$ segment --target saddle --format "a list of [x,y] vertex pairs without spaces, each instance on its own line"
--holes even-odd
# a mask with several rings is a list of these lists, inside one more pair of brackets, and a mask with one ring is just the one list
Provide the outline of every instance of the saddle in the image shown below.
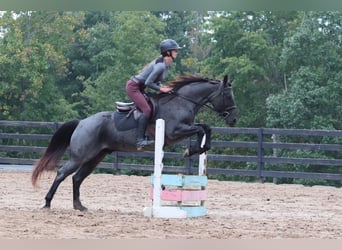
[[[116,106],[116,110],[113,114],[114,124],[115,122],[116,128],[120,131],[124,131],[132,129],[137,127],[137,121],[140,116],[141,116],[142,112],[138,109],[134,103],[135,102],[124,102],[119,101],[115,102]],[[149,103],[150,104],[153,111],[156,111],[156,104],[151,99]],[[151,119],[154,116],[152,115]]]
[[[122,113],[127,113],[126,117],[130,117],[133,113],[135,119],[138,119],[142,112],[136,106],[134,102],[126,102],[116,101],[115,103],[117,112]],[[157,104],[153,99],[148,96],[145,96],[145,97],[148,102],[150,106],[152,111],[152,115],[151,118],[153,118],[155,116],[158,109],[158,105]]]
[[133,114],[135,120],[137,120],[139,117],[141,113],[140,109],[139,111],[138,109],[134,103],[135,102],[123,102],[117,101],[116,104],[116,108],[119,113],[124,113],[126,114],[126,118],[130,117]]
[[129,111],[133,109],[136,109],[136,107],[134,103],[135,102],[128,102],[130,103],[125,102],[121,102],[117,101],[118,102],[114,102],[116,103],[116,107],[119,112],[125,112]]

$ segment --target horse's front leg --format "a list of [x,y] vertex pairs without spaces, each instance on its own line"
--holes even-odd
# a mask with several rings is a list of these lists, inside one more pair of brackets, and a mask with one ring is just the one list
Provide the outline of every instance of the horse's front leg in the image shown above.
[[[201,154],[209,150],[211,146],[211,130],[210,126],[206,124],[202,124],[198,123],[199,124],[193,124],[196,126],[199,128],[200,128],[198,133],[197,134],[197,140],[193,143],[191,143],[189,149],[186,150],[183,155],[184,157],[188,157],[192,155],[199,154]],[[204,145],[202,147],[202,142],[204,135],[206,136]]]
[[[188,157],[192,155],[199,154],[200,154],[210,149],[211,141],[211,129],[208,125],[204,124],[194,124],[190,126],[184,126],[178,127],[178,128],[174,135],[181,137],[189,137],[193,135],[197,135],[197,137],[196,141],[191,143],[189,147],[185,151],[183,155],[184,157]],[[206,139],[205,143],[202,148],[201,146],[204,135],[206,135]]]
[[206,124],[202,124],[198,123],[197,126],[201,126],[203,128],[205,136],[206,136],[205,143],[203,146],[201,146],[204,135],[200,138],[201,137],[198,137],[197,144],[199,146],[200,150],[199,154],[200,154],[207,151],[211,148],[211,128],[210,126]]

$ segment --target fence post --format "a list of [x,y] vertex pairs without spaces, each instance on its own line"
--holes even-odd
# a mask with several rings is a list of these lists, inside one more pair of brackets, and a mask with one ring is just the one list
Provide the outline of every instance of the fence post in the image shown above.
[[58,122],[54,122],[54,126],[55,132],[59,127],[59,123]]
[[113,158],[113,171],[116,176],[118,174],[120,170],[119,169],[119,156],[117,151],[115,151],[115,152],[111,154]]
[[258,178],[259,178],[261,182],[263,182],[263,178],[262,173],[264,166],[264,162],[263,157],[264,157],[263,140],[264,135],[263,132],[263,128],[260,128],[258,131],[258,164],[257,168],[258,174]]
[[[191,169],[193,164],[193,160],[191,155],[190,157],[187,157],[186,166],[187,170],[186,174],[190,175],[191,173]],[[191,137],[189,137],[188,142],[188,147],[190,150],[191,144]]]

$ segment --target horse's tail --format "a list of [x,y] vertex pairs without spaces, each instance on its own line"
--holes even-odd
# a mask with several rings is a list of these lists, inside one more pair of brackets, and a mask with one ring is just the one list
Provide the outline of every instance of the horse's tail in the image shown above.
[[50,142],[46,150],[40,160],[36,163],[31,178],[31,180],[34,187],[43,170],[54,170],[59,160],[63,155],[70,143],[71,136],[79,123],[78,119],[64,123],[61,127],[59,127],[52,137]]

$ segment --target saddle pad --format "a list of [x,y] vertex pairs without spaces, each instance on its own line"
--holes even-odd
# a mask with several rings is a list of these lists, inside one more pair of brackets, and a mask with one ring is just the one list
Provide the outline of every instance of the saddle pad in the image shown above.
[[137,126],[137,122],[134,118],[134,115],[132,114],[127,117],[127,116],[129,112],[123,112],[115,111],[114,114],[114,122],[116,126],[116,128],[120,131],[124,131],[136,128]]

